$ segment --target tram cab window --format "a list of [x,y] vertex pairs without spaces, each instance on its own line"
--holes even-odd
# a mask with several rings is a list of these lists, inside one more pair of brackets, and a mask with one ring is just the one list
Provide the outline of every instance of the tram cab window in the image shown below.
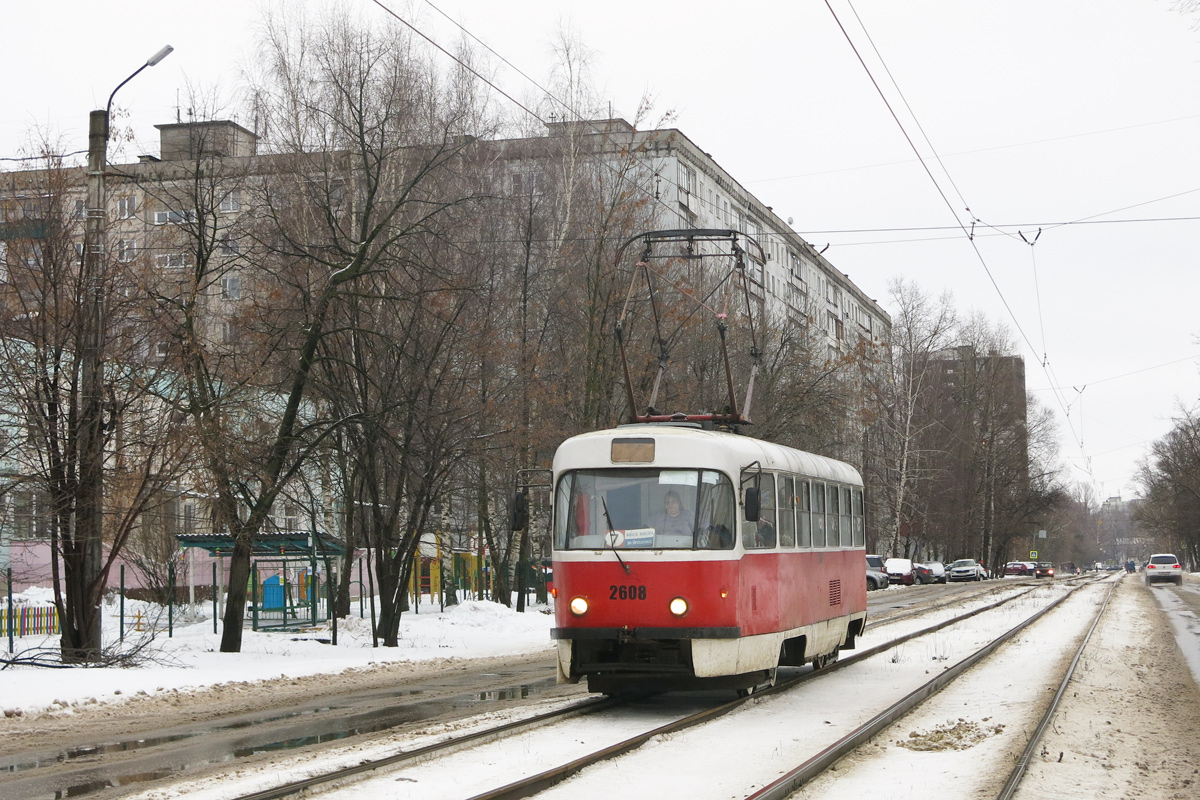
[[559,549],[727,549],[733,546],[735,503],[732,484],[727,476],[712,470],[682,469],[617,469],[571,471],[561,476],[555,494],[554,546]]
[[765,549],[774,548],[776,544],[776,510],[775,477],[772,473],[754,471],[743,474],[743,487],[757,487],[759,500],[759,513],[757,521],[743,519],[742,524],[743,548],[748,549]]
[[803,548],[812,547],[812,534],[810,508],[811,504],[810,495],[810,485],[808,481],[797,481],[796,485],[797,491],[797,506],[796,510],[799,539],[799,546]]
[[781,547],[791,548],[795,547],[796,540],[795,517],[794,513],[796,496],[795,490],[796,480],[793,476],[781,476],[779,480],[780,484],[778,518],[779,543]]
[[812,526],[812,546],[818,548],[826,547],[825,507],[826,488],[823,482],[812,482],[811,487],[812,506],[811,510]]

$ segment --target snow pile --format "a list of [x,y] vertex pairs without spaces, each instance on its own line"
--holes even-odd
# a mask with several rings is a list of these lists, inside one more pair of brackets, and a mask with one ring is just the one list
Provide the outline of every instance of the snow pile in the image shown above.
[[[53,590],[39,587],[31,587],[24,592],[13,594],[12,603],[14,608],[31,607],[52,607],[54,603]],[[0,595],[0,604],[6,607],[8,602],[8,595]],[[6,631],[0,630],[0,634],[7,635]]]

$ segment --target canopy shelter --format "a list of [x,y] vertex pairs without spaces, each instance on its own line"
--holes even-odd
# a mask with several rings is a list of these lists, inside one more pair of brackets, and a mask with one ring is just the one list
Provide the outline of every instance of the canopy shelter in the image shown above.
[[[289,532],[262,532],[255,537],[251,552],[252,558],[248,612],[253,629],[276,629],[293,630],[300,624],[318,625],[328,619],[329,599],[326,595],[336,583],[336,576],[323,573],[327,558],[331,560],[330,566],[335,572],[348,548],[343,542],[325,533]],[[176,534],[180,547],[202,549],[219,561],[233,552],[235,539],[228,533]],[[214,569],[214,598],[222,594],[223,569],[216,565]],[[189,583],[194,585],[194,570],[189,570]],[[214,627],[218,612],[214,607]]]
[[[260,532],[255,538],[252,549],[252,556],[338,556],[346,554],[346,547],[343,542],[325,533],[312,534],[305,532]],[[176,534],[181,547],[193,547],[202,549],[215,556],[231,554],[234,546],[234,537],[227,533],[209,533],[205,534]]]

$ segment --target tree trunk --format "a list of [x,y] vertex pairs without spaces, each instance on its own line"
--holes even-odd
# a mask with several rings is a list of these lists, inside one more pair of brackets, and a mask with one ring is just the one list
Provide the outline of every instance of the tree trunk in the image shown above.
[[225,610],[222,620],[223,626],[220,652],[240,652],[246,604],[246,589],[250,577],[251,557],[251,536],[239,530],[236,536],[230,563]]

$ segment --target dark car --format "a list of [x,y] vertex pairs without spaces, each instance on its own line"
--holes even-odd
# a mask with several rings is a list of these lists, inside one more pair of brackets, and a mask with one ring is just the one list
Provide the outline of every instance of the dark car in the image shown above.
[[948,577],[945,567],[942,562],[936,561],[921,563],[915,563],[914,566],[917,580],[923,584],[934,583],[947,583]]
[[1038,562],[1033,573],[1035,578],[1050,577],[1054,577],[1055,571],[1053,564],[1048,562]]

